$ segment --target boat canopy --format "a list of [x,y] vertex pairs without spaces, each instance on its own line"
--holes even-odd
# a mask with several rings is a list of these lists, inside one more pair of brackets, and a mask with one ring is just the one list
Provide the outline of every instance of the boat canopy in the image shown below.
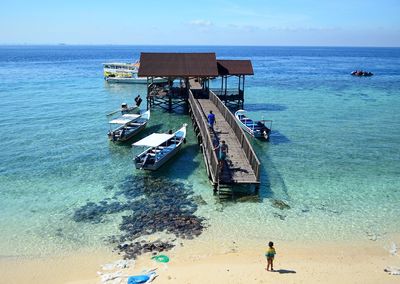
[[175,136],[175,134],[155,133],[152,134],[133,144],[133,146],[137,146],[138,147],[142,146],[149,147],[156,147],[170,139]]
[[133,121],[140,117],[142,115],[134,114],[125,114],[120,117],[112,120],[108,123],[113,124],[121,124],[123,125]]

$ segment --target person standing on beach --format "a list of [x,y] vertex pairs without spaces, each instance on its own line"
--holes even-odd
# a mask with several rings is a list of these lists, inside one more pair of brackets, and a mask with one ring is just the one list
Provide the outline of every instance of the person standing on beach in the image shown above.
[[215,116],[211,110],[210,111],[207,117],[209,126],[212,130],[214,130],[215,118]]
[[274,257],[276,254],[276,253],[273,242],[271,240],[268,245],[269,247],[265,255],[267,259],[267,266],[266,270],[269,271],[274,271],[273,266]]

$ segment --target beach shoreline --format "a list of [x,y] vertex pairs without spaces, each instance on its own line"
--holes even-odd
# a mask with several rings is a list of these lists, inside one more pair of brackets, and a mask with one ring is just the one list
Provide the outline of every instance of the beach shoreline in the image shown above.
[[[157,268],[158,277],[152,283],[269,283],[273,282],[282,283],[398,283],[400,276],[390,275],[384,271],[385,266],[400,267],[400,257],[389,252],[392,243],[399,244],[400,236],[395,236],[390,238],[374,241],[344,241],[296,242],[276,241],[277,254],[274,264],[275,272],[269,272],[265,270],[266,264],[264,254],[266,247],[263,241],[242,244],[234,243],[230,246],[223,246],[217,251],[203,242],[196,240],[182,242],[170,251],[164,253],[170,257],[170,262],[166,264],[157,263],[151,259],[151,255],[147,254],[140,256],[132,267],[121,270],[123,275],[137,275],[146,270]],[[4,257],[0,259],[0,272],[3,283],[62,283],[78,284],[101,283],[101,277],[98,272],[109,273],[114,271],[103,271],[100,266],[123,258],[121,256],[106,249],[93,251],[80,251],[69,254],[39,258]],[[121,278],[121,283],[125,283],[125,278]]]

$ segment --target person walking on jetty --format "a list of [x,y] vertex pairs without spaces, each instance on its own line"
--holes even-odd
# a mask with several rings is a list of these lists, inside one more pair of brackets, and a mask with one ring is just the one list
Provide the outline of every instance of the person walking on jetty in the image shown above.
[[215,116],[211,110],[210,111],[207,117],[209,126],[212,130],[214,130],[215,118]]
[[220,144],[216,147],[215,146],[214,150],[218,150],[217,154],[218,160],[218,166],[221,172],[223,171],[223,166],[224,162],[226,159],[227,154],[229,150],[229,148],[225,141],[223,139]]
[[276,254],[276,253],[273,242],[271,240],[268,245],[269,247],[265,255],[267,259],[267,266],[266,270],[269,271],[274,271],[273,266],[274,257]]

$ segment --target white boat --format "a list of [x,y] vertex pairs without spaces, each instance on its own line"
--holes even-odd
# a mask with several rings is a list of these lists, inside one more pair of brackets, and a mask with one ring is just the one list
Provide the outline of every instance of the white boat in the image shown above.
[[150,109],[142,114],[124,114],[121,116],[110,121],[109,122],[110,126],[110,130],[108,134],[110,141],[115,142],[123,142],[128,140],[145,128],[150,118]]
[[[253,137],[258,138],[263,138],[268,140],[270,132],[271,132],[272,120],[263,120],[255,121],[248,117],[247,118],[246,111],[244,110],[239,110],[235,112],[235,118],[237,119],[238,123],[244,131],[245,131]],[[265,126],[268,121],[269,123],[269,127]]]
[[[104,63],[103,65],[104,77],[107,82],[112,83],[122,83],[143,84],[147,84],[147,78],[143,77],[138,77],[138,72],[140,65],[138,61],[134,63]],[[168,81],[165,78],[157,77],[153,79],[153,83],[163,83]]]
[[135,105],[136,106],[128,106],[128,104],[126,103],[122,103],[121,106],[121,108],[112,112],[107,114],[107,116],[111,116],[114,115],[119,112],[123,115],[124,114],[140,113],[140,107]]
[[164,164],[174,156],[178,152],[182,145],[185,141],[187,124],[184,124],[179,130],[174,133],[154,133],[137,142],[132,145],[135,147],[146,147],[147,149],[136,156],[134,160],[137,169],[152,170],[156,170]]

